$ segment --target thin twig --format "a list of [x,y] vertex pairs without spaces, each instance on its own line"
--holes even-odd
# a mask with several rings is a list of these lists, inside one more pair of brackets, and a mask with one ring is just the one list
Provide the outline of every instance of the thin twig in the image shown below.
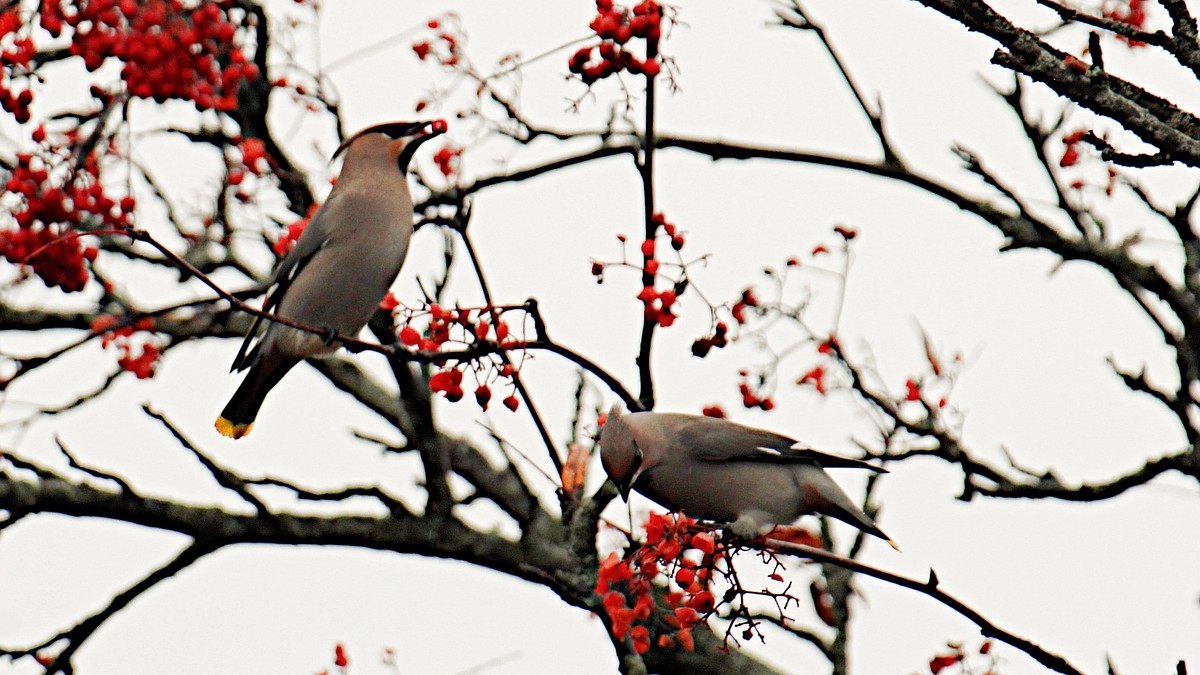
[[1082,671],[1074,667],[1063,657],[1048,651],[1029,640],[1001,628],[968,605],[940,588],[937,577],[931,569],[928,581],[921,581],[883,570],[818,548],[790,542],[767,538],[764,543],[769,547],[813,560],[832,564],[906,588],[911,589],[931,597],[977,625],[984,636],[1000,640],[1022,651],[1043,665],[1057,672],[1072,675],[1083,675]]

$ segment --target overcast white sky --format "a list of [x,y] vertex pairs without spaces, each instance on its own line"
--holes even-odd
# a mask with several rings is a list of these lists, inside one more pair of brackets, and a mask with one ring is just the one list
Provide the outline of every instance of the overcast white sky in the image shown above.
[[[981,223],[913,189],[846,172],[765,162],[715,163],[682,152],[662,152],[657,170],[660,207],[690,234],[686,251],[713,255],[694,280],[711,297],[728,298],[791,255],[803,256],[844,222],[861,232],[838,335],[852,354],[869,355],[895,390],[921,369],[920,325],[941,350],[964,353],[965,368],[952,399],[966,414],[964,437],[970,448],[995,461],[1005,447],[1029,467],[1054,468],[1068,480],[1104,480],[1180,447],[1184,438],[1162,409],[1125,391],[1104,358],[1166,378],[1171,357],[1133,305],[1097,270],[1077,264],[1057,269],[1046,253],[996,254],[999,237]],[[612,672],[616,665],[600,622],[532,585],[456,562],[351,550],[242,547],[218,552],[150,592],[104,626],[77,657],[78,673],[314,673],[330,665],[334,642],[346,643],[356,674],[388,672],[376,658],[385,646],[398,650],[401,673],[458,673],[489,661],[486,673]],[[1101,505],[954,500],[962,478],[937,461],[897,465],[880,489],[881,525],[905,550],[900,554],[872,541],[864,560],[918,578],[935,568],[944,587],[1000,625],[1063,655],[1087,672],[1103,672],[1107,654],[1123,673],[1167,673],[1180,658],[1200,669],[1200,504],[1195,483],[1170,476]],[[236,344],[185,345],[171,353],[153,382],[122,378],[103,404],[36,425],[22,438],[0,429],[0,443],[49,459],[55,434],[90,463],[122,472],[143,491],[193,502],[235,504],[139,407],[147,401],[168,415],[211,455],[237,471],[286,477],[316,488],[374,480],[407,497],[419,469],[411,457],[381,457],[349,430],[392,436],[306,368],[297,369],[271,397],[253,436],[235,445],[212,432],[211,421],[238,380],[225,373]],[[612,273],[601,287],[589,275],[589,259],[618,256],[615,233],[639,231],[640,196],[633,167],[622,157],[480,195],[472,227],[500,303],[538,296],[556,338],[599,361],[634,388],[638,283],[632,274]],[[982,195],[986,189],[959,168],[950,146],[960,143],[1037,201],[1051,197],[1013,120],[985,82],[1008,83],[1005,73],[987,64],[994,46],[907,0],[816,0],[805,4],[825,26],[865,91],[883,101],[891,134],[911,166]],[[681,92],[661,98],[663,132],[875,158],[873,135],[813,36],[770,26],[770,3],[689,0],[663,49],[679,61]],[[331,71],[349,129],[412,116],[414,103],[445,83],[441,70],[416,60],[409,46],[426,19],[453,9],[469,32],[468,52],[482,71],[513,50],[529,57],[586,35],[591,2],[393,2],[327,1],[317,31],[296,32],[295,57],[311,68],[387,39],[393,42]],[[182,547],[182,538],[117,524],[40,516],[0,535],[0,643],[32,642],[93,610]],[[694,361],[686,346],[708,326],[701,303],[685,297],[680,323],[660,336],[655,364],[662,410],[694,411],[719,401],[740,421],[781,431],[833,452],[854,453],[853,439],[870,440],[871,423],[846,395],[826,397],[784,386],[773,414],[746,412],[737,402],[735,370],[757,358],[748,347]],[[921,673],[947,640],[977,642],[978,629],[927,598],[863,577],[851,643],[853,673]],[[563,111],[583,86],[563,79],[569,49],[528,68],[520,101],[532,120],[558,128],[587,127],[605,120],[619,88],[605,81],[577,116]],[[100,380],[94,349],[12,389],[2,415],[16,415],[21,401],[59,403]],[[576,378],[571,368],[543,355],[526,369],[540,406],[564,441]],[[1154,88],[1192,111],[1200,107],[1200,89],[1152,57],[1111,44],[1105,60],[1116,73],[1153,74]],[[137,146],[180,192],[214,184],[219,169],[208,156],[193,162],[172,144],[149,139]],[[550,144],[523,149],[493,142],[471,147],[464,170],[481,175],[561,152]],[[787,673],[820,672],[825,662],[806,644],[774,634],[757,653]],[[402,300],[420,297],[414,279],[438,269],[437,234],[421,232],[395,289]],[[1178,200],[1200,177],[1194,169],[1156,169],[1140,175],[1164,204]],[[291,137],[303,162],[318,167],[335,145],[327,126],[304,124]],[[1163,237],[1125,194],[1114,200],[1114,228]],[[510,438],[538,453],[528,422],[497,407],[490,417]],[[803,279],[817,298],[813,322],[829,329],[830,279],[814,274]],[[466,402],[440,411],[454,432],[480,437]],[[1003,646],[1003,673],[1040,673],[1041,667]],[[1172,246],[1151,241],[1142,254],[1174,262]],[[470,125],[452,125],[451,137],[463,144],[476,140]],[[808,369],[802,357],[783,366],[785,383]],[[40,344],[5,335],[6,347],[39,351]],[[150,305],[162,300],[150,282],[134,291]],[[1030,20],[1050,20],[1024,3],[1008,2]],[[834,477],[851,490],[862,477],[842,471]],[[35,673],[37,667],[0,665],[0,673]],[[477,303],[478,295],[460,283],[463,304]],[[25,289],[15,297],[35,302],[39,292]],[[789,573],[808,583],[798,564]]]

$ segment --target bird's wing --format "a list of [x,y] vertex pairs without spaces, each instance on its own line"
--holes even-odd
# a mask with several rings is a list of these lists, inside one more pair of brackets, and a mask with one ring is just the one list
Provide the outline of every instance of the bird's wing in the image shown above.
[[[324,205],[315,213],[294,247],[279,263],[272,276],[272,285],[263,306],[264,311],[270,312],[277,308],[291,284],[313,258],[328,242],[332,229],[331,224],[337,221],[340,202],[336,195],[331,195]],[[241,371],[251,366],[257,359],[261,342],[258,338],[265,319],[261,316],[256,316],[242,343],[230,371]]]
[[826,453],[806,446],[788,437],[768,431],[744,426],[716,418],[698,416],[678,415],[672,421],[677,425],[676,432],[680,444],[689,449],[700,460],[717,463],[747,461],[777,463],[813,462],[825,468],[862,468],[883,473],[887,470],[863,461]]

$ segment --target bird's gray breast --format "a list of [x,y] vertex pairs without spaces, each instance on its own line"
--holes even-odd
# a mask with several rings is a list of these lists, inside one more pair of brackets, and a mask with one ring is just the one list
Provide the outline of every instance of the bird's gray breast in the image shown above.
[[[348,334],[355,334],[363,327],[396,278],[406,255],[412,227],[412,207],[406,211],[407,200],[379,199],[363,193],[340,194],[329,212],[320,215],[332,219],[327,237],[308,263],[296,275],[280,302],[279,314],[316,328],[331,329]],[[277,347],[287,353],[310,355],[332,351],[330,347],[322,345],[320,336],[276,327]]]

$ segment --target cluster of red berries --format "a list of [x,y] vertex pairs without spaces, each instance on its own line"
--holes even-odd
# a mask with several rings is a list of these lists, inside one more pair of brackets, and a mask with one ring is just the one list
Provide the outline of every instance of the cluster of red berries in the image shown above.
[[[443,394],[448,401],[456,402],[462,399],[464,395],[463,382],[463,369],[456,367],[450,367],[433,374],[429,380],[429,387],[432,392]],[[486,383],[478,383],[474,393],[474,397],[477,404],[482,410],[486,411],[492,398],[491,387]],[[519,400],[513,393],[502,399],[502,404],[511,411],[515,412],[519,407]],[[512,377],[513,371],[511,364],[505,364],[497,370],[501,377]],[[507,369],[507,376],[503,373]]]
[[13,3],[10,8],[0,12],[0,63],[3,67],[0,71],[0,106],[5,111],[12,114],[18,123],[23,124],[31,119],[30,106],[33,100],[33,91],[27,86],[17,92],[16,77],[27,77],[32,70],[32,62],[37,50],[28,35],[23,37],[16,35],[23,24],[19,15],[20,7],[19,3]]
[[[657,322],[660,327],[670,327],[677,317],[671,310],[685,286],[678,284],[672,288],[657,292],[652,282],[650,286],[644,286],[636,297],[644,306],[644,316],[649,321]],[[657,275],[660,268],[660,262],[656,257],[658,232],[660,228],[669,239],[675,252],[681,250],[685,243],[684,235],[678,231],[676,225],[666,220],[665,216],[662,212],[653,214],[652,221],[655,231],[655,235],[643,241],[640,246],[640,251],[643,257],[643,270],[652,277]],[[592,272],[600,278],[596,264],[593,264]],[[602,264],[599,273],[603,271]]]
[[738,375],[743,381],[738,383],[738,393],[742,395],[742,405],[749,408],[757,408],[765,413],[775,410],[775,400],[762,394],[763,383],[767,381],[767,377],[763,375],[758,376],[758,388],[752,387],[748,381],[750,375],[748,371],[739,370]]
[[125,370],[134,374],[139,379],[146,379],[153,376],[162,352],[160,347],[154,339],[155,320],[151,317],[144,317],[133,323],[115,327],[118,322],[117,317],[109,314],[100,314],[92,320],[90,328],[93,334],[102,335],[101,345],[106,348],[114,344],[120,353],[117,364]]
[[77,237],[61,237],[48,228],[20,229],[12,231],[0,231],[0,255],[10,262],[16,264],[27,263],[36,275],[49,287],[58,287],[67,292],[82,291],[90,277],[85,264],[85,260],[89,262],[95,259],[98,250],[93,247],[83,248]]
[[272,248],[276,255],[280,257],[284,256],[294,248],[297,241],[307,227],[312,217],[318,209],[320,205],[314,203],[309,209],[304,217],[289,225],[285,229],[283,233],[274,243]]
[[[136,200],[129,196],[116,200],[107,195],[99,179],[99,167],[92,156],[73,175],[70,184],[64,187],[51,187],[50,182],[51,171],[48,162],[70,161],[68,149],[64,149],[61,155],[34,156],[28,153],[18,153],[10,178],[4,185],[5,194],[16,196],[17,204],[10,210],[18,229],[0,231],[0,255],[13,264],[27,264],[46,285],[72,292],[82,290],[89,278],[85,263],[95,259],[97,252],[93,247],[84,248],[74,234],[85,224],[90,229],[121,229],[129,226]],[[44,139],[45,130],[39,127],[33,137]]]
[[[825,394],[827,390],[825,378],[827,373],[824,366],[818,365],[807,371],[797,379],[796,385],[810,385],[820,394]],[[826,357],[832,356],[839,347],[836,335],[831,335],[830,337],[819,343],[816,349],[819,354]]]
[[[680,251],[687,242],[682,232],[680,232],[675,224],[666,220],[665,214],[659,212],[652,215],[652,222],[657,228],[661,228],[663,232],[670,240],[672,248],[676,251]],[[656,272],[656,267],[654,271],[649,270],[652,274]]]
[[734,319],[740,324],[746,323],[746,318],[745,313],[747,308],[756,308],[761,306],[752,289],[748,288],[743,290],[739,299],[734,304],[731,309],[731,313]]
[[[685,237],[677,228],[675,224],[668,222],[663,213],[655,213],[652,217],[654,234],[640,243],[640,252],[643,260],[640,267],[652,280],[640,289],[636,297],[643,304],[644,318],[665,328],[673,325],[677,316],[672,310],[688,286],[688,280],[685,274],[679,274],[670,288],[658,291],[655,282],[661,267],[661,262],[656,256],[658,239],[661,231],[669,240],[673,249],[678,252],[686,243]],[[627,251],[620,263],[608,263],[597,261],[591,262],[591,273],[599,284],[603,283],[605,270],[610,264],[638,268],[635,263],[630,262]],[[624,248],[628,241],[625,234],[618,234],[617,238]],[[682,270],[685,266],[680,262],[679,266]]]
[[[614,7],[612,0],[596,0],[598,13],[589,26],[601,40],[598,44],[580,48],[569,58],[568,69],[580,77],[585,84],[590,85],[611,75],[624,71],[653,78],[661,73],[661,65],[652,55],[656,50],[656,46],[661,36],[663,14],[662,7],[654,0],[647,0],[628,9]],[[626,48],[634,38],[646,40],[648,57],[640,59]]]
[[[968,661],[972,659],[972,655],[963,644],[955,642],[949,642],[946,647],[951,651],[936,655],[929,661],[929,670],[932,675],[940,675],[943,671],[956,666],[962,666],[962,673],[980,672],[984,669],[976,670]],[[980,657],[989,657],[986,670],[982,675],[994,675],[998,660],[995,656],[991,655],[993,643],[991,639],[984,639],[976,650]]]
[[[436,352],[449,342],[467,346],[492,339],[503,349],[520,349],[524,343],[511,337],[508,325],[493,308],[448,310],[435,303],[428,306],[427,312],[402,311],[406,314],[405,325],[396,333],[401,344],[428,352]],[[477,381],[474,397],[481,409],[486,410],[492,398],[490,383],[493,374],[498,379],[512,379],[517,369],[506,359],[484,361],[485,365],[476,365],[473,370]],[[443,368],[429,378],[430,391],[442,394],[448,401],[457,402],[463,398],[465,391],[463,386],[465,366],[460,364]],[[429,322],[424,334],[412,325],[413,318],[425,313],[429,314]],[[381,305],[384,310],[396,312],[400,303],[389,293]],[[502,400],[502,405],[515,412],[519,407],[519,399],[511,393]]]
[[457,173],[459,169],[461,155],[463,151],[462,148],[453,148],[448,145],[438,150],[433,156],[433,160],[442,174],[448,178]]
[[[423,61],[432,59],[444,66],[449,67],[457,66],[462,60],[461,43],[462,45],[461,33],[455,34],[457,22],[453,21],[445,22],[441,20],[435,19],[428,22],[428,28],[437,32],[433,38],[418,41],[412,44],[412,48],[417,57]],[[457,18],[452,16],[448,18]]]
[[243,203],[253,202],[254,194],[245,187],[247,174],[258,177],[268,174],[276,167],[276,161],[267,151],[263,140],[255,137],[245,138],[234,135],[226,155],[226,180],[228,185],[234,189],[233,197]]
[[644,316],[649,321],[657,322],[659,326],[665,328],[673,325],[677,315],[672,314],[671,309],[677,301],[677,292],[672,288],[657,292],[653,286],[644,286],[636,297],[644,306]]
[[797,380],[797,384],[801,385],[810,384],[818,393],[822,394],[826,393],[825,377],[826,372],[823,366],[815,366],[805,373]]
[[[1103,5],[1102,17],[1114,21],[1121,22],[1140,29],[1144,28],[1146,17],[1145,0],[1111,0]],[[1118,39],[1124,41],[1131,47],[1143,47],[1147,43],[1122,36],[1117,34]]]
[[[857,237],[858,233],[856,229],[843,225],[835,225],[832,230],[843,240],[844,244],[843,249],[848,246],[851,241]],[[830,248],[823,243],[819,243],[812,248],[811,253],[814,257],[830,253]],[[788,267],[799,266],[799,261],[794,258],[789,258],[787,262]]]
[[[710,588],[715,564],[726,557],[725,547],[706,530],[698,530],[694,520],[678,514],[666,515],[651,513],[645,527],[647,540],[624,560],[614,552],[600,563],[595,593],[602,596],[602,604],[609,617],[613,635],[619,639],[630,638],[637,653],[644,653],[651,648],[653,633],[658,634],[655,643],[660,648],[678,647],[690,652],[694,649],[693,628],[714,613],[717,602]],[[675,587],[664,594],[667,607],[659,607],[654,597],[653,581],[661,575],[674,582]]]
[[[405,325],[398,333],[399,340],[406,346],[418,348],[422,351],[435,352],[448,342],[467,344],[485,341],[492,337],[494,324],[494,340],[502,347],[510,349],[522,347],[522,342],[510,339],[510,328],[495,309],[486,307],[481,309],[463,308],[447,309],[433,302],[425,312],[413,312],[405,310],[408,314]],[[420,313],[428,313],[430,320],[424,335],[411,325],[411,321]],[[381,305],[384,310],[395,311],[399,306],[398,302],[390,292]],[[451,330],[457,326],[461,328],[460,334],[454,335]]]
[[271,86],[278,89],[285,90],[289,92],[293,101],[298,103],[302,103],[307,111],[312,112],[318,112],[325,104],[322,98],[318,95],[313,95],[305,84],[290,81],[286,78],[280,77],[271,81]]
[[1072,166],[1078,163],[1081,157],[1079,150],[1083,139],[1086,134],[1086,130],[1080,129],[1066,135],[1062,138],[1065,147],[1064,152],[1059,161],[1059,165],[1064,168]]
[[85,66],[92,71],[98,69],[107,58],[115,58],[123,62],[121,75],[131,96],[156,100],[179,99],[192,101],[198,109],[232,110],[237,106],[236,93],[241,82],[261,76],[256,65],[247,61],[241,49],[233,44],[239,24],[230,13],[238,5],[231,0],[197,3],[191,9],[179,0],[41,0],[40,25],[56,38],[68,27],[74,31],[69,49],[72,54],[83,58]]
[[237,145],[241,155],[241,164],[246,170],[259,177],[271,170],[274,165],[274,159],[267,153],[264,142],[261,138],[251,137],[249,138],[234,138],[233,142]]
[[726,323],[722,322],[717,322],[714,328],[714,331],[712,335],[699,338],[692,343],[691,350],[693,355],[699,358],[704,358],[714,348],[722,348],[728,346],[728,327]]

